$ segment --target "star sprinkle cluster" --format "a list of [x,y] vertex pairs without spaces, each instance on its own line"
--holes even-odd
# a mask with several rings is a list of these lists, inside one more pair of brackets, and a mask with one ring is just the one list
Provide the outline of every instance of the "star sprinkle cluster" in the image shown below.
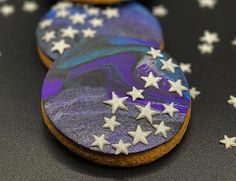
[[[148,89],[153,89],[153,91],[158,91],[160,88],[160,84],[163,78],[156,75],[151,71],[145,76],[141,76],[141,74],[139,78],[143,83],[143,88],[137,88],[134,84],[130,89],[130,91],[126,92],[124,96],[119,96],[116,91],[113,91],[111,95],[111,99],[103,101],[103,103],[111,107],[112,117],[104,117],[104,124],[100,125],[105,129],[109,129],[112,134],[93,135],[93,142],[91,143],[91,147],[95,147],[101,151],[107,146],[110,145],[114,150],[114,154],[129,154],[129,148],[134,147],[137,145],[142,146],[148,146],[149,144],[148,138],[152,135],[168,139],[168,133],[172,129],[165,120],[158,121],[154,118],[159,115],[166,115],[171,119],[180,112],[177,105],[173,102],[161,104],[162,110],[156,109],[152,106],[155,104],[154,102],[146,101],[145,92]],[[136,119],[137,120],[132,123],[136,125],[135,130],[131,129],[127,131],[127,135],[128,136],[120,139],[117,143],[112,144],[110,140],[110,136],[114,133],[118,132],[122,129],[122,125],[119,119],[118,115],[116,115],[117,111],[122,110],[125,112],[129,112],[128,104],[130,104],[130,102],[137,112]],[[166,58],[161,51],[161,50],[151,47],[149,51],[147,51],[146,55],[153,59],[161,63],[160,69],[165,72],[169,72],[171,74],[175,74],[178,68],[180,71],[180,67],[170,58]],[[182,97],[184,93],[189,91],[188,88],[183,85],[181,80],[179,79],[175,81],[173,80],[168,80],[169,85],[168,94],[173,94],[176,96]],[[149,129],[143,127],[140,123],[144,121],[149,125]],[[127,141],[127,137],[132,139],[132,142]],[[141,101],[144,104],[140,104]]]
[[[120,18],[120,13],[118,8],[113,8],[109,7],[105,8],[101,8],[85,5],[74,4],[67,2],[58,2],[53,8],[52,16],[48,16],[41,21],[39,25],[39,29],[44,33],[41,36],[41,40],[43,40],[46,45],[50,48],[51,52],[62,54],[68,49],[72,47],[73,41],[75,41],[82,38],[87,39],[95,38],[97,34],[97,29],[102,27],[106,21],[110,21],[115,18]],[[61,24],[58,28],[57,24]]]

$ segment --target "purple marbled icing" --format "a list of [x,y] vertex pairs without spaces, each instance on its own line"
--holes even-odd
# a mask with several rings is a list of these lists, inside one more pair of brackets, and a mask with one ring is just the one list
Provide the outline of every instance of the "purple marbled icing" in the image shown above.
[[[84,38],[82,33],[82,29],[91,28],[97,31],[96,36],[122,36],[132,38],[136,38],[151,42],[156,45],[158,45],[163,41],[163,37],[161,27],[159,23],[156,18],[152,16],[148,10],[140,4],[136,2],[125,3],[121,5],[112,6],[112,8],[117,8],[119,11],[119,17],[110,19],[108,19],[102,12],[108,7],[104,6],[94,6],[99,9],[99,15],[94,15],[92,16],[88,14],[88,9],[92,8],[93,6],[85,6],[77,4],[74,4],[69,7],[64,8],[70,14],[64,18],[57,18],[56,13],[62,8],[58,8],[59,2],[43,17],[40,23],[45,20],[53,20],[52,25],[46,28],[41,28],[38,25],[37,32],[37,39],[38,45],[48,58],[49,57],[52,61],[58,59],[61,55],[57,52],[51,52],[52,42],[61,40],[61,29],[71,26],[76,29],[80,31],[73,39],[67,37],[63,39],[73,47],[85,43],[83,42],[89,40],[94,41],[90,38]],[[69,17],[77,13],[81,13],[87,15],[85,24],[73,24]],[[104,21],[104,26],[100,27],[93,28],[89,22],[93,18],[102,18]],[[50,31],[56,31],[56,38],[51,40],[50,42],[45,42],[42,38],[46,32]]]
[[[183,124],[190,106],[190,98],[189,91],[184,91],[182,97],[175,93],[169,93],[170,86],[168,80],[177,81],[179,78],[184,86],[188,88],[188,83],[183,73],[179,67],[175,69],[175,73],[160,70],[162,66],[159,58],[154,60],[147,53],[150,48],[150,43],[143,43],[136,44],[128,39],[121,38],[118,44],[116,38],[112,38],[109,37],[94,41],[99,43],[90,42],[81,48],[80,46],[76,47],[56,62],[46,76],[42,92],[42,99],[45,110],[51,122],[63,135],[72,140],[77,144],[91,150],[108,154],[114,154],[115,150],[111,145],[117,143],[121,139],[125,142],[132,143],[133,139],[127,132],[136,130],[137,125],[141,126],[144,131],[152,131],[151,135],[147,137],[148,145],[140,143],[130,146],[128,150],[130,154],[145,151],[159,146],[167,142],[177,134]],[[133,102],[130,96],[125,104],[130,111],[119,110],[115,113],[117,120],[122,125],[115,128],[115,132],[110,132],[112,130],[101,127],[105,124],[104,117],[112,118],[111,106],[104,104],[103,102],[110,99],[113,91],[120,97],[125,97],[132,87],[145,90],[143,94],[145,98]],[[153,116],[153,124],[159,124],[162,120],[171,129],[166,138],[160,135],[154,135],[155,130],[151,124],[145,119],[135,120],[139,112],[134,105],[145,105],[151,101],[152,108],[161,114]],[[139,77],[146,76],[151,72],[156,76],[163,77],[159,84],[159,89],[151,88],[144,88],[145,82]],[[101,136],[104,133],[106,140],[110,142],[110,145],[106,145],[102,151],[95,147],[90,147],[94,140],[93,135]],[[162,103],[169,104],[173,102],[179,113],[175,113],[172,118],[166,114],[160,113],[164,110]],[[162,59],[166,60],[171,57],[167,53],[163,53],[164,57]]]

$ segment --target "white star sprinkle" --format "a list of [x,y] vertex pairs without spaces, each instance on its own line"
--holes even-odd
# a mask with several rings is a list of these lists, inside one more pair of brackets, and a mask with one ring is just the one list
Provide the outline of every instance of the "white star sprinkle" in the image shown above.
[[73,6],[73,4],[69,2],[65,2],[61,1],[59,2],[55,5],[53,7],[54,10],[59,10],[66,9]]
[[175,113],[180,111],[174,107],[174,103],[169,104],[171,105],[163,104],[164,110],[162,113],[165,114],[167,114],[172,118],[174,114]]
[[181,98],[183,95],[183,91],[187,91],[188,89],[182,85],[182,81],[180,79],[175,82],[170,80],[167,81],[170,83],[171,87],[169,90],[169,92],[176,92]]
[[5,4],[5,6],[4,4],[1,8],[0,6],[0,13],[4,16],[6,17],[13,14],[15,11],[15,7],[12,5]]
[[87,15],[78,13],[76,13],[72,15],[68,18],[72,21],[73,24],[84,24],[85,22],[85,18],[86,20]]
[[146,53],[150,55],[151,55],[153,59],[155,59],[159,57],[163,57],[163,56],[160,49],[156,49],[152,47],[149,49],[151,50]]
[[205,44],[198,45],[198,48],[201,54],[211,54],[213,52],[214,48],[214,46],[213,45],[204,43]]
[[167,8],[163,5],[157,5],[159,6],[154,6],[152,10],[153,15],[159,17],[165,17],[168,13],[168,9],[165,9]]
[[219,0],[197,0],[199,4],[200,8],[207,8],[214,9],[218,1]]
[[139,119],[146,118],[152,125],[152,116],[153,116],[155,115],[159,113],[151,108],[151,104],[149,101],[145,107],[144,107],[137,105],[134,106],[140,111],[140,113],[136,119],[138,120]]
[[90,16],[94,16],[99,15],[100,10],[99,9],[99,8],[92,7],[88,9],[87,8],[87,12]]
[[119,140],[118,144],[113,144],[112,147],[114,147],[116,149],[115,154],[117,155],[123,153],[127,155],[128,155],[129,151],[128,153],[128,148],[132,145],[129,143],[124,143],[122,139],[120,140]]
[[189,63],[180,63],[180,66],[179,66],[184,73],[192,73],[191,66],[191,64]]
[[116,116],[114,116],[111,118],[104,117],[105,125],[104,123],[103,128],[110,128],[110,129],[113,133],[116,127],[122,125],[120,123],[116,121]]
[[210,32],[209,30],[205,30],[204,33],[204,34],[201,38],[200,36],[200,41],[205,42],[203,43],[211,44],[216,43],[220,41],[220,39],[218,35],[218,33],[214,32]]
[[116,8],[111,8],[110,7],[106,8],[106,9],[102,11],[102,14],[106,16],[108,19],[117,18],[119,17],[119,10]]
[[112,111],[113,115],[118,109],[127,110],[128,112],[128,108],[124,105],[124,102],[129,98],[127,97],[123,97],[119,98],[115,93],[116,92],[112,92],[112,99],[107,101],[102,102],[106,104],[107,104],[111,106],[112,106]]
[[44,37],[43,35],[42,40],[44,40],[46,42],[50,42],[52,40],[56,38],[55,31],[47,31],[49,32],[45,32]]
[[232,105],[235,109],[236,107],[236,97],[235,97],[231,95],[229,101],[228,99],[228,104]]
[[189,90],[190,92],[190,97],[191,95],[192,99],[196,99],[197,96],[201,94],[201,92],[196,89],[197,88],[193,87]]
[[220,143],[225,144],[226,149],[233,148],[231,147],[236,147],[236,137],[229,138],[227,135],[224,135],[224,139],[220,140]]
[[67,10],[63,9],[58,11],[57,10],[56,17],[59,18],[65,18],[66,17],[70,14]]
[[179,67],[177,66],[179,65],[174,64],[172,60],[172,58],[168,59],[167,61],[161,60],[160,61],[162,62],[163,66],[162,65],[161,70],[165,70],[170,72],[175,73],[175,68]]
[[103,19],[95,18],[91,19],[89,22],[94,28],[98,27],[102,27],[103,25]]
[[134,138],[133,141],[133,145],[135,145],[139,143],[144,143],[142,144],[148,145],[147,137],[153,132],[151,131],[143,131],[141,127],[140,126],[139,124],[136,129],[136,131],[132,132],[128,132],[128,134]]
[[140,99],[144,99],[143,95],[141,94],[145,91],[141,89],[136,89],[136,87],[132,87],[132,91],[128,92],[127,91],[127,95],[130,95],[131,96],[133,101],[134,101],[140,98]]
[[146,82],[145,87],[145,88],[149,87],[153,87],[157,89],[159,89],[158,82],[159,82],[163,79],[160,77],[155,77],[151,71],[148,76],[148,77],[143,76],[140,78]]
[[55,52],[56,51],[60,53],[61,54],[63,54],[65,50],[71,47],[70,45],[65,42],[65,40],[59,40],[61,41],[53,42],[52,43],[53,47],[51,49],[52,52]]
[[91,29],[92,28],[88,28],[83,30],[82,29],[83,36],[86,38],[94,38],[96,34],[96,31]]
[[39,27],[42,29],[44,29],[51,26],[53,21],[54,20],[48,19],[46,20],[44,20],[40,22]]
[[171,128],[166,126],[164,123],[164,121],[163,121],[158,125],[159,124],[154,124],[153,126],[156,130],[155,135],[156,135],[160,134],[166,138],[167,138],[167,131],[168,133],[171,129]]
[[61,29],[62,35],[62,37],[68,37],[74,39],[72,38],[76,37],[74,36],[80,32],[76,29],[72,28],[72,26],[70,26],[64,29]]
[[236,38],[234,38],[231,42],[232,46],[236,46]]
[[38,8],[38,4],[34,1],[25,1],[23,4],[22,10],[25,12],[31,13],[37,10]]
[[105,140],[105,135],[104,134],[100,136],[101,137],[94,135],[93,136],[95,141],[90,145],[93,146],[97,146],[102,152],[104,145],[106,145],[111,144],[109,142]]

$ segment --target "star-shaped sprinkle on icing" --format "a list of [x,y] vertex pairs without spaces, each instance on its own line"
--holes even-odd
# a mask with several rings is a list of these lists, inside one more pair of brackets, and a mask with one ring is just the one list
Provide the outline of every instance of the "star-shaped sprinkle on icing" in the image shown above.
[[138,125],[136,129],[136,131],[130,132],[127,133],[132,137],[133,137],[133,143],[131,144],[135,145],[139,143],[144,143],[142,144],[148,145],[147,137],[153,132],[151,131],[143,131],[140,125]]
[[148,76],[148,77],[143,76],[140,78],[146,82],[145,87],[145,88],[149,87],[153,87],[157,89],[159,89],[158,82],[159,82],[163,79],[160,77],[155,77],[151,71]]
[[91,16],[95,16],[99,15],[100,10],[98,9],[100,8],[92,7],[88,9],[87,8],[87,13]]
[[59,18],[65,18],[66,17],[70,14],[67,10],[63,9],[58,11],[57,10],[56,17]]
[[74,39],[72,38],[76,37],[74,36],[80,32],[76,29],[75,29],[71,26],[68,27],[64,29],[61,29],[62,35],[62,37],[68,37]]
[[0,13],[4,16],[6,17],[13,14],[15,11],[15,7],[12,5],[7,4],[3,5],[0,9]]
[[184,85],[183,87],[182,82],[179,78],[176,82],[169,80],[167,81],[169,82],[171,86],[169,90],[169,92],[176,92],[181,98],[183,95],[183,91],[187,91],[188,90]]
[[192,99],[196,99],[197,96],[201,94],[201,92],[196,89],[197,88],[193,87],[189,90],[190,92],[190,97],[191,95]]
[[86,38],[94,38],[96,34],[96,31],[91,29],[92,28],[88,28],[83,30],[82,29],[83,36]]
[[112,118],[110,118],[104,117],[105,125],[104,123],[103,128],[110,128],[110,129],[113,133],[116,127],[122,125],[120,123],[116,121],[116,116],[112,116]]
[[135,106],[140,112],[140,113],[137,117],[136,119],[138,120],[139,119],[146,118],[152,125],[152,116],[157,115],[158,113],[158,112],[151,108],[151,104],[149,101],[146,106],[142,107],[143,106],[135,105]]
[[41,21],[39,25],[40,28],[43,29],[44,29],[51,26],[53,21],[52,19],[47,19],[42,21]]
[[108,19],[117,18],[121,15],[119,15],[119,10],[116,8],[111,8],[110,7],[106,8],[106,9],[102,11],[102,14],[106,16]]
[[152,47],[149,49],[151,50],[146,53],[150,55],[151,55],[153,59],[155,59],[159,57],[163,57],[163,56],[160,49],[156,49]]
[[204,33],[204,34],[201,38],[200,36],[200,41],[204,42],[208,44],[211,44],[216,43],[220,41],[220,39],[218,35],[218,33],[214,32],[210,32],[209,30],[205,30]]
[[104,146],[110,144],[109,142],[105,140],[105,135],[104,134],[100,136],[100,137],[95,135],[93,136],[95,141],[90,145],[92,146],[96,146],[102,151]]
[[160,121],[162,122],[159,124],[154,124],[153,126],[156,130],[155,135],[156,135],[160,134],[166,138],[167,138],[167,131],[168,133],[171,129],[171,128],[166,126],[164,123],[164,121]]
[[116,144],[112,144],[112,147],[116,149],[115,154],[117,155],[123,153],[127,155],[128,155],[129,151],[128,153],[128,148],[132,145],[129,143],[124,143],[122,139]]
[[189,63],[180,63],[180,66],[179,66],[184,73],[192,73],[191,66],[191,64]]
[[159,6],[154,6],[152,10],[153,15],[159,17],[165,17],[168,13],[168,9],[165,9],[167,8],[163,5],[157,5]]
[[180,111],[174,107],[174,103],[169,104],[171,105],[163,104],[164,110],[162,113],[165,114],[167,114],[172,118],[174,114],[175,113]]
[[45,32],[44,36],[43,34],[42,40],[46,41],[44,42],[49,42],[54,39],[56,38],[55,31],[47,31],[49,32]]
[[236,107],[236,97],[235,97],[231,95],[229,101],[228,99],[228,104],[232,105],[235,109]]
[[236,137],[229,138],[227,135],[224,135],[224,139],[220,140],[220,143],[225,144],[226,149],[233,148],[231,147],[236,147]]
[[175,73],[175,68],[176,68],[179,66],[177,65],[174,63],[173,64],[172,58],[170,58],[166,61],[162,60],[159,60],[162,62],[163,66],[162,65],[161,70],[165,70],[170,72]]
[[65,50],[71,47],[71,45],[67,44],[64,39],[61,40],[56,42],[52,42],[53,47],[51,49],[52,53],[53,52],[57,51],[58,52],[61,54],[63,54]]
[[54,10],[59,10],[66,9],[73,6],[73,4],[69,2],[66,2],[62,1],[60,2],[59,2],[55,5],[53,7]]
[[132,97],[132,101],[134,101],[138,99],[144,99],[144,96],[141,94],[145,91],[141,89],[137,89],[137,88],[133,86],[132,89],[132,91],[128,92],[127,91],[127,95],[130,95]]
[[201,54],[211,54],[213,52],[214,48],[215,47],[211,44],[208,44],[204,43],[200,45],[198,45],[198,48]]
[[76,13],[72,15],[68,18],[72,21],[73,24],[84,24],[85,22],[85,18],[86,20],[87,15],[78,13]]
[[34,1],[25,1],[23,4],[22,10],[25,12],[31,13],[37,10],[38,8],[38,4]]
[[199,4],[200,8],[207,8],[214,9],[218,1],[219,0],[197,0]]
[[103,25],[103,19],[98,18],[94,18],[89,21],[89,22],[94,28],[98,27],[102,27]]
[[129,98],[127,97],[121,97],[121,98],[116,95],[115,92],[112,92],[112,99],[107,101],[102,102],[106,104],[107,104],[111,106],[112,106],[112,113],[114,114],[118,109],[127,110],[129,109],[124,105],[124,102]]

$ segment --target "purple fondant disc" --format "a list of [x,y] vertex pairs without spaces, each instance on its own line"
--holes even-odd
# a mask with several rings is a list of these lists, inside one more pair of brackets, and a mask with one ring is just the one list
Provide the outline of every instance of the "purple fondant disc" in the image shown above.
[[86,41],[95,41],[94,38],[101,36],[122,36],[132,38],[136,38],[144,40],[156,42],[157,45],[163,42],[163,37],[161,27],[156,18],[152,16],[150,12],[147,9],[137,2],[125,3],[121,5],[116,5],[108,7],[106,6],[93,6],[77,4],[73,4],[68,2],[59,2],[49,10],[39,23],[37,30],[37,38],[38,46],[45,56],[47,57],[52,61],[57,59],[65,52],[75,46],[79,46]]
[[173,58],[165,52],[160,50],[152,41],[146,42],[141,40],[116,37],[99,37],[87,42],[82,46],[74,47],[59,59],[48,72],[43,85],[42,94],[42,101],[46,114],[53,125],[67,138],[71,140],[79,146],[97,152],[114,155],[121,154],[131,154],[143,152],[157,147],[167,142],[177,134],[183,125],[191,105],[188,83],[182,71]]

